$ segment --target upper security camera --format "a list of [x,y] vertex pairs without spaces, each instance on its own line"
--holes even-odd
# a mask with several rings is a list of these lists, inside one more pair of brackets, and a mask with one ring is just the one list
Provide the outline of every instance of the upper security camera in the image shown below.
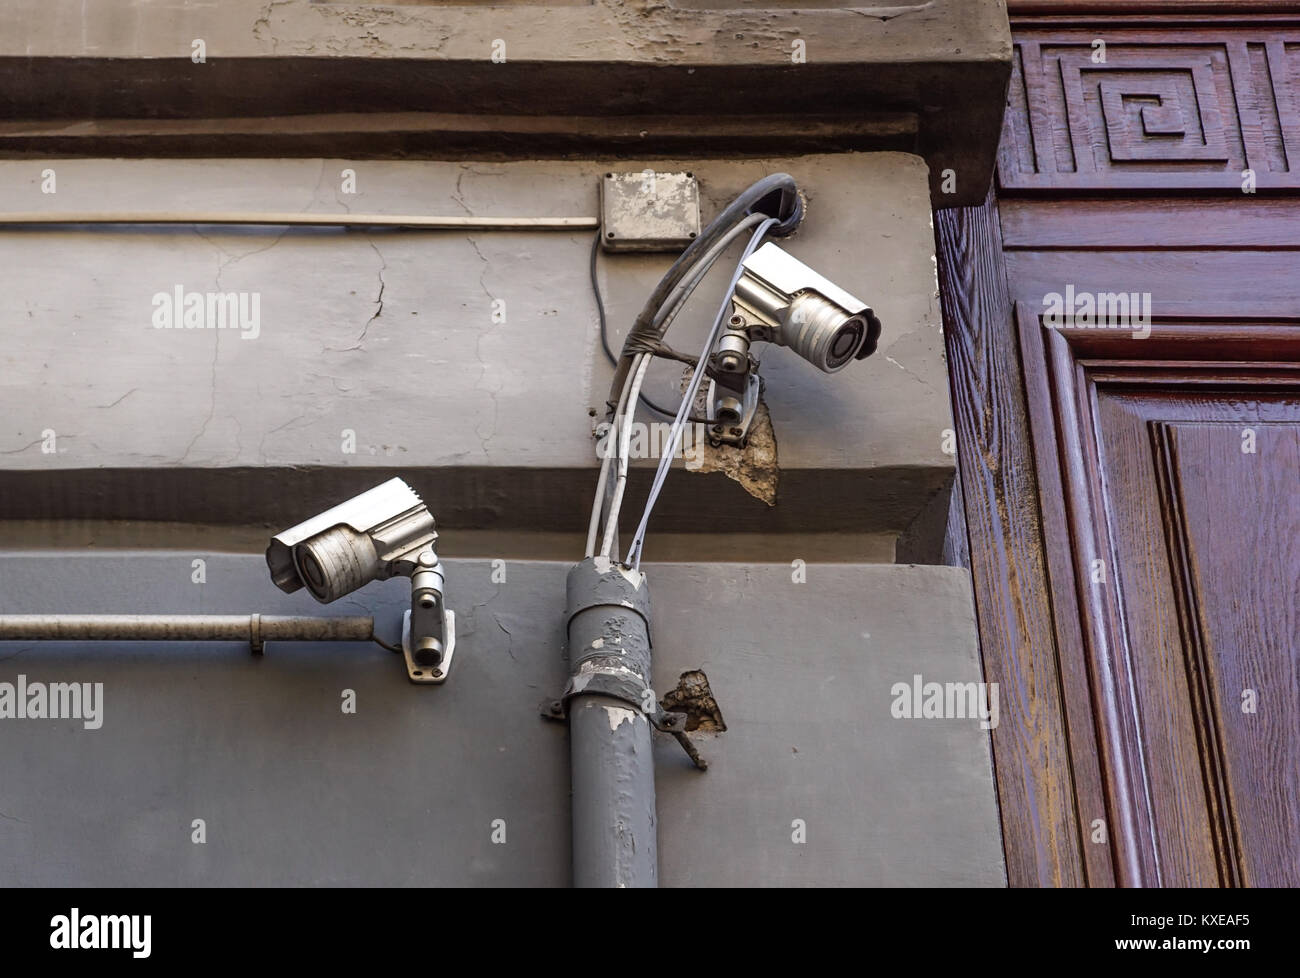
[[870,307],[772,243],[767,243],[746,259],[733,298],[736,315],[731,326],[743,326],[750,340],[762,339],[788,347],[810,363],[828,373],[836,372],[853,360],[865,358],[875,351],[882,326]]
[[454,645],[454,616],[442,602],[445,579],[436,549],[435,519],[418,495],[402,480],[396,477],[274,536],[265,554],[272,581],[288,594],[306,586],[315,599],[325,604],[351,593],[371,581],[406,575],[412,579],[412,608],[405,618],[403,640],[410,678],[417,682],[441,682],[446,678]]
[[711,438],[714,442],[744,446],[758,405],[760,386],[756,362],[750,354],[751,343],[761,340],[785,346],[824,372],[836,373],[853,360],[865,358],[875,351],[882,326],[870,307],[772,243],[766,243],[744,261],[732,297],[732,316],[715,344],[708,367]]

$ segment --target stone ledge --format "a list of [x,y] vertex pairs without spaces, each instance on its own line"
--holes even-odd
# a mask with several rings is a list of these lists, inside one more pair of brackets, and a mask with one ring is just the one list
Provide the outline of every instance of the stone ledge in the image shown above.
[[[59,141],[28,132],[0,136],[2,153],[64,152],[88,155],[208,152],[231,118],[413,112],[566,117],[671,114],[690,119],[702,135],[717,121],[748,121],[753,129],[734,138],[745,152],[771,154],[792,149],[905,148],[922,153],[935,173],[936,202],[943,206],[980,202],[992,175],[1012,51],[1002,0],[943,0],[837,9],[819,3],[781,4],[778,9],[739,9],[716,2],[703,10],[647,0],[602,0],[588,4],[505,4],[482,7],[411,4],[393,6],[240,0],[182,14],[166,4],[137,4],[130,19],[114,4],[85,5],[67,0],[26,0],[0,11],[0,89],[6,93],[0,119],[75,122]],[[428,136],[394,133],[370,140],[369,153],[376,156],[503,153],[537,157],[582,150],[580,127],[568,134],[536,132],[506,140],[461,132],[448,151]],[[343,130],[338,145],[288,132],[270,135],[255,152],[266,155],[364,153],[365,142]],[[840,142],[790,143],[790,130],[772,126],[769,116],[792,113],[837,117],[842,130]],[[173,132],[124,138],[97,130],[96,123],[134,120],[214,120],[187,143]],[[895,133],[853,142],[852,130],[874,118],[885,131],[900,114],[915,116],[919,131],[911,146],[901,146]],[[594,132],[585,145],[587,155],[645,151]],[[956,194],[940,194],[938,174],[949,167],[957,174]],[[195,38],[206,43],[205,64],[190,60]],[[792,63],[793,43],[806,42],[806,62]],[[505,43],[505,61],[493,63],[497,43]]]

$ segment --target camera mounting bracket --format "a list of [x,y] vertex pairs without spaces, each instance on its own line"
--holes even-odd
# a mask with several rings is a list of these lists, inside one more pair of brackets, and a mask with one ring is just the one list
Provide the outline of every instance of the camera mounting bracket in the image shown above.
[[434,666],[424,665],[416,661],[412,640],[412,610],[404,612],[401,644],[409,678],[415,684],[440,684],[446,681],[452,662],[455,649],[455,612],[444,608],[442,626],[444,646],[440,661]]
[[[758,407],[762,383],[760,376],[752,370],[745,375],[743,390],[740,398],[720,387],[716,380],[710,379],[706,402],[711,406],[710,415],[712,420],[709,426],[708,436],[713,445],[728,444],[744,448]],[[724,400],[728,402],[727,407],[736,412],[733,419],[720,418],[719,406]]]
[[446,608],[443,593],[445,581],[438,555],[431,545],[417,553],[409,570],[412,594],[410,610],[404,613],[402,647],[410,680],[415,683],[437,684],[446,681],[454,649],[454,613]]

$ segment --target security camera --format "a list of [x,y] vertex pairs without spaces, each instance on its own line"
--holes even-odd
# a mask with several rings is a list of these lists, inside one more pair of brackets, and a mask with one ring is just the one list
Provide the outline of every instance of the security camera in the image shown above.
[[305,586],[320,603],[329,603],[352,592],[372,581],[410,575],[423,551],[432,552],[437,538],[434,518],[417,494],[399,478],[392,479],[274,536],[265,554],[274,584],[290,594]]
[[854,359],[863,359],[875,351],[882,326],[869,306],[772,243],[767,243],[744,260],[731,299],[733,313],[713,348],[708,367],[711,441],[745,446],[762,388],[755,359],[749,354],[752,343],[762,340],[789,348],[822,371],[835,374]]
[[[733,296],[734,314],[729,333],[739,333],[749,340],[762,339],[788,347],[824,372],[835,373],[855,359],[863,359],[875,351],[882,326],[870,307],[772,243],[767,243],[746,259]],[[739,369],[739,354],[748,352],[736,348],[737,337],[730,337],[730,345],[720,348],[723,363]]]
[[412,578],[412,606],[404,619],[403,648],[411,681],[438,683],[446,679],[454,646],[454,615],[443,602],[445,578],[436,550],[435,519],[418,495],[401,478],[394,478],[274,536],[265,554],[273,584],[290,594],[305,586],[317,601],[326,604],[354,592],[369,582],[399,576]]

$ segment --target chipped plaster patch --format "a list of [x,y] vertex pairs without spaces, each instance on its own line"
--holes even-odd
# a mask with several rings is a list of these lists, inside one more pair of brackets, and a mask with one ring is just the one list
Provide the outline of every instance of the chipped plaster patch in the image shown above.
[[662,703],[665,710],[671,712],[681,712],[687,715],[686,731],[708,731],[719,732],[727,729],[707,676],[702,670],[691,670],[681,674],[677,686],[664,696]]
[[606,712],[611,731],[617,730],[622,724],[626,722],[630,723],[634,721],[636,714],[634,710],[620,707],[604,706],[603,708]]
[[[748,442],[744,449],[730,445],[713,446],[705,439],[697,439],[691,450],[689,471],[700,473],[719,472],[739,483],[749,494],[771,506],[776,506],[779,475],[779,460],[773,423],[766,403],[761,398],[751,427]],[[704,417],[707,413],[707,385],[701,385],[702,389],[696,401],[696,414]]]

